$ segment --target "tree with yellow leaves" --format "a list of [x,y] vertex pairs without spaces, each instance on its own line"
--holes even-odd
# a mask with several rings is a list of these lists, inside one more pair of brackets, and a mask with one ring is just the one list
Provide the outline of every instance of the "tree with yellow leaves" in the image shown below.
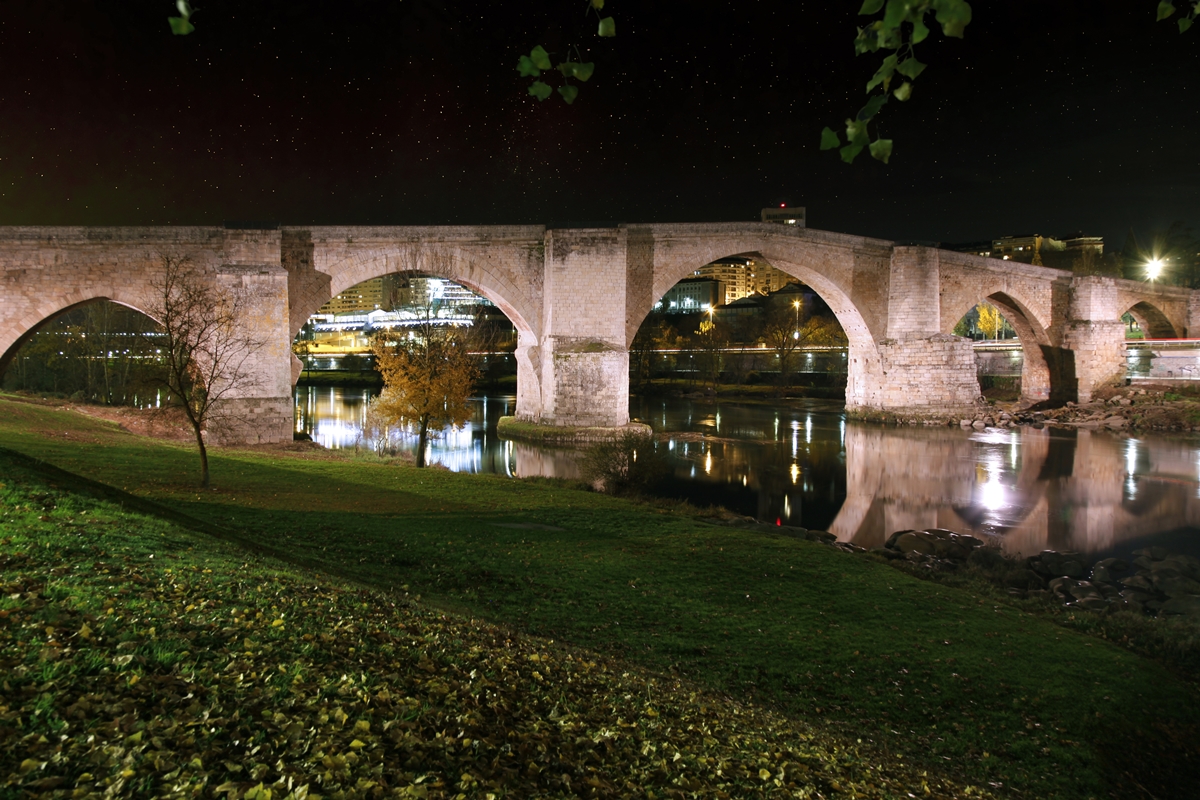
[[376,367],[384,379],[384,390],[373,402],[373,413],[390,423],[415,427],[418,435],[416,467],[426,467],[426,453],[431,429],[436,431],[449,425],[462,426],[471,418],[470,400],[474,384],[480,376],[478,360],[468,347],[468,338],[460,328],[435,325],[433,316],[428,316],[423,323],[403,333],[380,334],[373,343]]

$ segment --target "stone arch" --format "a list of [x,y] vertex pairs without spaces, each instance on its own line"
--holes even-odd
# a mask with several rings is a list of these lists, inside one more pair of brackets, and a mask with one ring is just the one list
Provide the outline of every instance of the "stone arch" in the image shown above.
[[848,342],[846,403],[848,407],[877,407],[879,403],[880,356],[877,342],[882,336],[882,317],[879,312],[886,309],[886,298],[864,298],[874,309],[853,297],[855,269],[885,268],[890,258],[890,243],[831,233],[764,224],[758,232],[729,235],[720,233],[689,237],[687,247],[682,240],[661,255],[656,251],[650,290],[639,305],[630,302],[627,309],[627,347],[654,304],[676,283],[712,261],[729,257],[752,257],[761,259],[811,287],[828,305],[846,334]]
[[[539,349],[536,328],[537,312],[524,291],[497,270],[489,269],[485,256],[476,259],[467,248],[446,244],[418,245],[398,244],[355,253],[322,268],[330,277],[328,297],[312,296],[302,314],[292,316],[291,337],[296,337],[303,322],[332,297],[362,282],[387,275],[407,272],[436,276],[458,283],[490,301],[502,310],[517,330],[518,342],[514,356],[517,364],[517,413],[532,415],[541,407],[541,386],[538,361]],[[300,374],[293,365],[294,379]]]
[[1179,338],[1182,334],[1164,312],[1155,305],[1146,300],[1135,303],[1124,312],[1129,314],[1137,321],[1147,339],[1162,339]]
[[[1057,378],[1058,372],[1054,365],[1055,352],[1046,328],[1024,302],[1007,289],[983,290],[982,298],[996,307],[1017,333],[1023,356],[1021,382],[1021,398],[1027,402],[1039,402],[1061,393]],[[965,306],[960,303],[950,307],[949,313],[942,316],[942,333],[951,333],[959,321],[981,301],[968,301]]]
[[0,344],[0,377],[4,374],[18,351],[42,328],[64,314],[94,302],[108,301],[122,305],[153,319],[141,306],[145,298],[132,290],[119,290],[95,294],[78,291],[56,297],[40,296],[35,300],[33,307],[12,326],[6,326]]

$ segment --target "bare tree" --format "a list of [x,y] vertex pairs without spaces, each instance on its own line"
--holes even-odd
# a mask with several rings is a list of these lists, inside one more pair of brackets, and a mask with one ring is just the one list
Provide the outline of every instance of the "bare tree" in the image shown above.
[[779,369],[779,386],[785,386],[790,378],[790,365],[793,357],[802,345],[798,314],[790,305],[777,304],[768,306],[766,315],[762,328],[762,337],[768,349],[772,351],[776,357]]
[[258,384],[252,369],[252,357],[264,344],[243,326],[248,299],[244,292],[219,286],[214,275],[198,268],[185,257],[161,255],[162,268],[152,280],[143,310],[160,326],[153,341],[163,368],[161,381],[174,403],[182,409],[193,430],[201,458],[201,486],[210,486],[210,474],[205,437],[209,427],[226,422],[228,399]]

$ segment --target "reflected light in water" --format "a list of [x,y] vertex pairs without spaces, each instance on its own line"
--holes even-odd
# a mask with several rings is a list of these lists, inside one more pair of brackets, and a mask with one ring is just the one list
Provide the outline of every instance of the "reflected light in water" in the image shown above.
[[706,455],[705,462],[705,474],[711,474],[713,462],[712,458],[711,447],[709,451]]
[[805,440],[807,444],[811,444],[812,440],[812,430],[813,424],[812,415],[810,412],[805,419]]
[[986,474],[986,480],[980,488],[979,499],[981,505],[990,512],[999,512],[1007,507],[1009,501],[1007,488],[1001,483],[1000,479],[1003,469],[1003,465],[998,454],[988,456],[983,463]]
[[1125,445],[1125,469],[1126,473],[1125,492],[1130,500],[1135,500],[1137,496],[1137,485],[1135,477],[1138,454],[1138,441],[1134,439],[1128,439]]
[[792,463],[790,470],[790,474],[793,486],[798,482],[798,478],[800,473],[800,469],[796,463]]

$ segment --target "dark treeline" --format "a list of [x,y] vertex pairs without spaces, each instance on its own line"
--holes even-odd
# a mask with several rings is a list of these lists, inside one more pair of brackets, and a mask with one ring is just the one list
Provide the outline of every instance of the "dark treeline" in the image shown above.
[[3,377],[3,388],[8,391],[24,391],[108,405],[144,405],[153,401],[159,382],[155,323],[143,314],[125,306],[106,301],[97,301],[71,310],[46,323],[18,350]]

